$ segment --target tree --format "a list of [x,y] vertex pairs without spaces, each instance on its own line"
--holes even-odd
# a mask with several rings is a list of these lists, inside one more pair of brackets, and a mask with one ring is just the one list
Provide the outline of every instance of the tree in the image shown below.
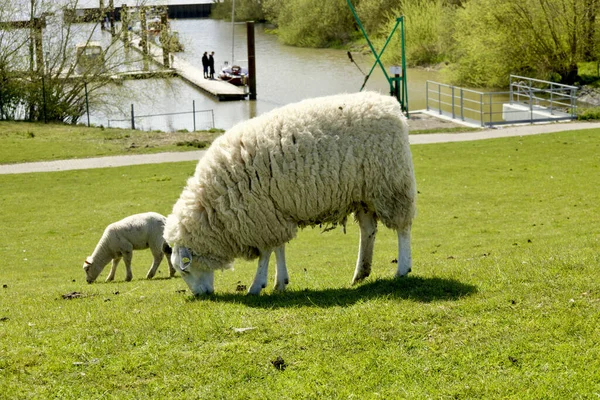
[[586,51],[591,45],[590,38],[594,36],[596,8],[595,1],[585,0],[473,0],[466,3],[464,9],[459,10],[455,24],[454,47],[451,53],[454,63],[452,70],[455,82],[476,86],[506,86],[508,74],[521,74],[573,84],[578,80],[578,63],[586,59]]
[[[20,118],[36,121],[57,121],[75,123],[84,115],[86,100],[100,102],[109,101],[110,96],[105,96],[102,89],[111,84],[111,76],[133,64],[141,61],[141,56],[125,50],[120,38],[122,32],[118,31],[115,36],[101,31],[99,14],[91,17],[92,22],[80,24],[64,15],[63,10],[55,4],[38,0],[0,0],[0,19],[3,23],[0,30],[0,78],[3,82],[0,92],[0,118]],[[76,53],[76,43],[87,47],[97,41],[101,42],[103,49],[101,56],[94,62],[83,63]],[[77,0],[66,4],[67,9],[77,9]]]

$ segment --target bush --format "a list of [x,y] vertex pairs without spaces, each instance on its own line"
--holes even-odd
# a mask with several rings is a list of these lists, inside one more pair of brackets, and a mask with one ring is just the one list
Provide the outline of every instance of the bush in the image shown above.
[[591,107],[587,108],[578,108],[577,115],[577,119],[582,121],[587,120],[600,120],[600,107]]
[[316,0],[290,0],[282,5],[278,16],[279,36],[283,43],[290,45],[315,48],[348,42],[354,29],[355,22],[345,0],[332,0],[328,1]]

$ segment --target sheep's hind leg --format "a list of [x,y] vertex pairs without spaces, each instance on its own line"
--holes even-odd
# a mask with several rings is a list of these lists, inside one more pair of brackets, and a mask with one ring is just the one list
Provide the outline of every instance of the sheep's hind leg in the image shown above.
[[286,265],[285,254],[285,245],[281,245],[275,249],[276,263],[277,265],[275,279],[275,284],[274,289],[278,291],[284,291],[289,283],[289,277]]
[[360,227],[360,239],[358,257],[352,284],[356,284],[366,278],[370,275],[371,270],[375,239],[377,231],[377,222],[375,218],[374,212],[370,211],[361,210],[355,213],[355,217]]
[[398,236],[398,267],[396,277],[400,277],[405,276],[411,271],[412,267],[411,241],[411,225],[409,224],[406,228],[397,232]]
[[132,280],[132,271],[131,267],[132,257],[132,251],[127,251],[129,252],[123,252],[123,260],[125,264],[126,270],[126,274],[125,281],[127,281],[128,282]]
[[261,250],[258,265],[257,271],[253,282],[249,290],[247,294],[258,295],[267,284],[268,270],[268,266],[270,257],[272,250],[264,251]]
[[120,258],[116,258],[112,259],[112,264],[111,269],[105,281],[105,282],[109,282],[114,280],[115,275],[118,263],[120,262],[121,258],[119,257]]

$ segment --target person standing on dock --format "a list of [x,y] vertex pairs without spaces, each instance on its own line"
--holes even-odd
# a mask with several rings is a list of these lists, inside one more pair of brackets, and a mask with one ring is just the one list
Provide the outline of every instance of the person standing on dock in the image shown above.
[[214,79],[214,71],[215,73],[214,64],[214,50],[210,55],[208,59],[210,72],[210,79]]
[[204,53],[202,57],[202,64],[204,73],[204,77],[206,80],[209,76],[208,67],[209,69],[209,59],[207,54],[209,53],[205,52]]

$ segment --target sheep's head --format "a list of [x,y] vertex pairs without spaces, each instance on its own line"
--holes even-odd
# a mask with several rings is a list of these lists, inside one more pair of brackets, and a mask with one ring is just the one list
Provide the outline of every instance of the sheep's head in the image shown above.
[[84,272],[85,270],[86,276],[86,280],[89,284],[90,283],[94,282],[100,273],[102,269],[98,269],[94,263],[94,261],[92,258],[88,257],[84,262],[83,267]]
[[171,257],[172,264],[180,273],[183,279],[195,296],[214,293],[214,270],[229,268],[231,263],[218,260],[212,256],[198,254],[186,247],[182,247],[175,245],[172,247],[173,251]]

